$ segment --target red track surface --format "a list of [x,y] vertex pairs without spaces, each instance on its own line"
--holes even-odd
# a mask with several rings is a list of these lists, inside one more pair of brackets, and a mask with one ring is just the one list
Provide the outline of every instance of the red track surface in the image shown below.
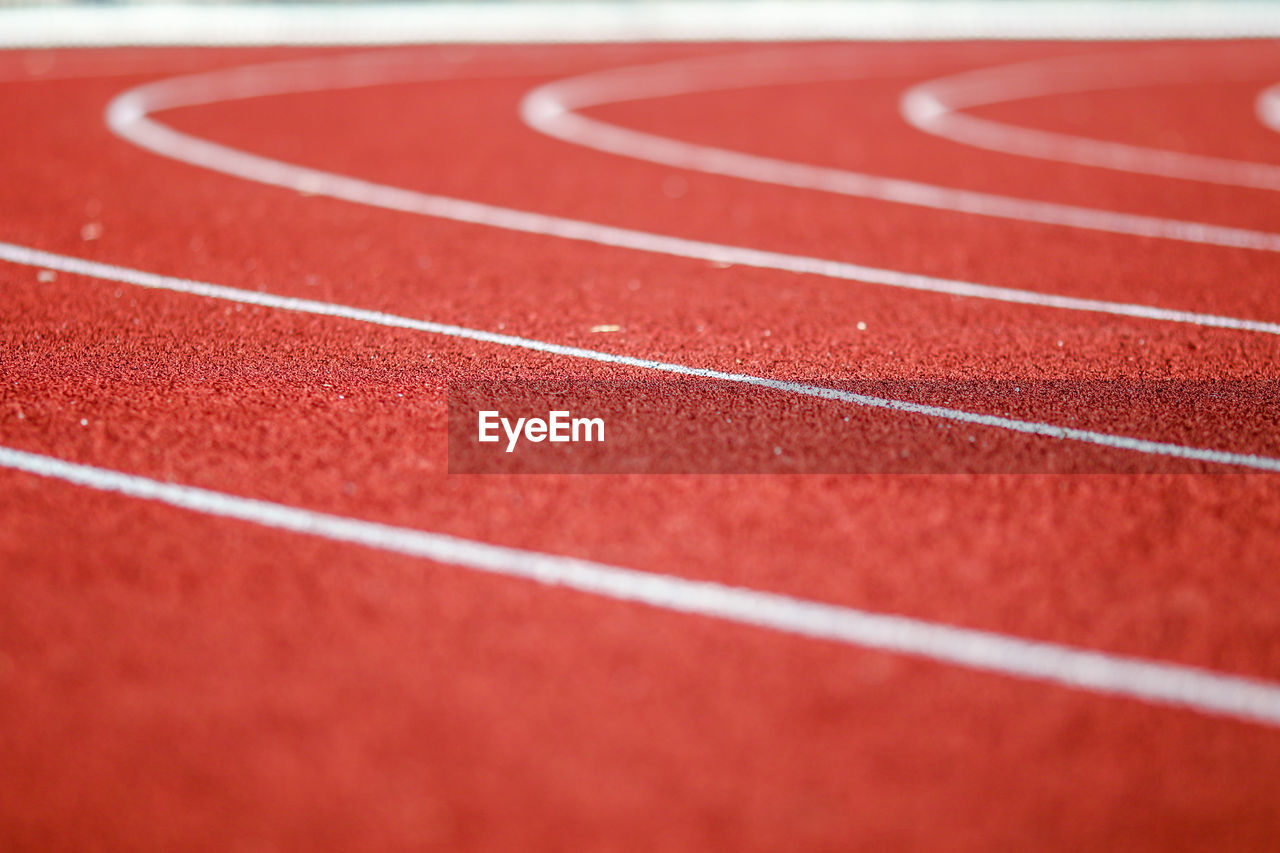
[[[0,472],[0,846],[17,850],[94,849],[1273,849],[1280,841],[1280,730],[604,599],[210,517],[4,470]],[[1277,681],[1280,677],[1280,478],[1171,462],[1158,475],[469,477],[445,474],[445,386],[449,379],[565,375],[632,382],[638,371],[350,322],[244,306],[0,263],[0,443],[7,447],[284,504],[651,571]],[[141,81],[318,51],[117,51],[57,53],[47,79],[29,79],[30,54],[1,55],[0,240],[145,270],[686,364],[824,384],[907,379],[944,380],[1275,381],[1280,337],[944,296],[592,246],[309,197],[164,160],[112,136],[101,119],[110,98]],[[460,80],[265,98],[173,111],[164,121],[191,134],[287,161],[419,190],[667,234],[1005,286],[1275,321],[1280,255],[989,219],[688,173],[679,199],[662,190],[674,170],[570,146],[521,125],[517,102],[537,83],[589,70],[735,49],[688,46],[468,48]],[[784,158],[1012,195],[1265,230],[1280,228],[1276,194],[1059,164],[971,149],[909,129],[897,116],[897,95],[912,83],[970,68],[1091,50],[1078,44],[871,45],[858,50],[916,70],[874,80],[710,93],[601,107],[593,115],[667,136]],[[1268,80],[1122,90],[981,108],[979,114],[1032,127],[1280,164],[1280,138],[1252,120],[1248,94],[1280,77],[1276,63]],[[1019,416],[1154,439],[1280,456],[1272,400],[1260,392],[1233,405],[1062,408],[1035,400]],[[887,413],[858,415],[907,447],[928,449],[933,424]],[[976,430],[1012,472],[1043,452],[1044,440]],[[1187,63],[1202,62],[1267,45],[1186,44]],[[1120,465],[1124,452],[1073,448],[1063,466]],[[837,418],[793,427],[842,440]],[[1010,400],[977,398],[968,408],[1003,414]]]

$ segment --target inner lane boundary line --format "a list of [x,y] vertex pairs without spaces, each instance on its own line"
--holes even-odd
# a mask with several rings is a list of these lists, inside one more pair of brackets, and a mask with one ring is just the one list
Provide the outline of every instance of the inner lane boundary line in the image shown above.
[[1104,695],[1116,696],[1269,726],[1280,726],[1280,684],[1188,666],[1120,655],[824,603],[735,586],[613,566],[576,558],[500,546],[438,533],[371,522],[137,476],[0,446],[0,467],[213,516],[419,558],[501,576],[527,580],[620,601],[892,653]]

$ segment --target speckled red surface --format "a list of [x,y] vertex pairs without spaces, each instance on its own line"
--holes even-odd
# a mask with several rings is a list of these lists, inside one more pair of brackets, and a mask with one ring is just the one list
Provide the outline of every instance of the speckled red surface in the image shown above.
[[[0,470],[0,846],[7,850],[422,850],[1275,849],[1280,843],[1280,731],[631,605],[213,518]],[[466,477],[445,473],[445,388],[451,379],[574,375],[593,382],[636,381],[636,371],[345,321],[247,307],[0,263],[0,444],[70,460],[365,519],[1046,640],[1280,680],[1280,478],[1173,465],[1155,475]],[[927,381],[934,390],[986,380],[1236,383],[1263,390],[1276,379],[1277,337],[969,300],[582,245],[383,211],[256,185],[158,158],[110,135],[100,117],[109,98],[131,85],[185,71],[323,51],[117,51],[0,54],[0,240],[142,269],[688,364],[824,383]],[[180,110],[166,116],[177,128],[276,157],[418,189],[660,232],[1009,286],[1279,321],[1280,256],[984,219],[687,173],[680,199],[662,191],[672,170],[580,149],[534,134],[514,114],[520,96],[539,81],[594,68],[737,48],[685,46],[466,48],[467,62],[511,76],[279,97]],[[601,108],[598,114],[634,127],[743,150],[997,192],[1264,229],[1280,229],[1275,194],[1108,172],[981,152],[908,130],[896,116],[896,95],[911,82],[965,68],[1085,50],[1081,45],[977,44],[861,47],[917,69],[883,79],[687,96]],[[986,108],[990,116],[1141,144],[1280,162],[1280,139],[1254,122],[1242,83],[1129,90]],[[1278,455],[1274,404],[1261,390],[1238,405],[1071,406],[1070,415],[1094,429]],[[1036,440],[977,430],[981,445],[1015,470],[1044,449]],[[885,414],[859,414],[879,434],[927,450],[928,430]],[[1188,62],[1273,45],[1186,45]],[[1052,399],[1034,399],[1022,415],[1063,418]],[[841,439],[837,419],[801,425]]]

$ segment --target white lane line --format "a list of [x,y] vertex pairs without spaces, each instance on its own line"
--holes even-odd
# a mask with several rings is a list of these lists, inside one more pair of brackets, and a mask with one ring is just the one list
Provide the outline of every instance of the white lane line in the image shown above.
[[1201,69],[1170,54],[1156,55],[1156,61],[1135,62],[1133,54],[1124,53],[1103,56],[1091,55],[1015,64],[966,72],[921,83],[905,92],[900,103],[900,114],[915,128],[950,140],[988,150],[1034,158],[1200,182],[1280,191],[1280,165],[1243,161],[1139,146],[1017,126],[960,112],[966,108],[1065,93],[1111,89],[1200,79]]
[[1280,459],[1216,449],[1200,448],[1009,418],[855,393],[833,388],[621,355],[412,318],[347,306],[193,281],[41,251],[0,241],[0,260],[141,286],[290,311],[341,318],[396,328],[401,328],[598,362],[757,387],[786,393],[1005,430],[1052,439],[1067,440],[1145,454],[1280,473]]
[[[809,257],[692,240],[508,208],[398,188],[263,157],[181,133],[148,117],[160,110],[276,94],[376,85],[386,81],[407,82],[414,72],[396,60],[360,66],[344,61],[324,59],[247,67],[174,78],[130,89],[109,102],[105,120],[116,134],[145,149],[176,160],[256,182],[387,209],[522,232],[660,254],[800,273],[928,292],[1022,304],[1274,334],[1280,334],[1280,323],[1006,288]],[[439,78],[439,70],[433,67],[422,73],[427,79]]]
[[1187,666],[1113,654],[894,615],[876,613],[745,588],[613,566],[585,560],[489,544],[438,533],[376,523],[127,474],[0,446],[0,467],[214,516],[545,584],[617,600],[889,652],[1000,674],[1274,726],[1280,725],[1280,684]]
[[1255,102],[1256,113],[1260,121],[1266,126],[1272,130],[1280,132],[1280,83],[1276,83],[1261,92]]
[[23,6],[0,9],[0,47],[159,45],[294,45],[323,44],[506,43],[831,40],[840,39],[1012,39],[1248,38],[1280,35],[1280,8],[1254,0],[1027,0],[1012,5],[1005,0],[865,0],[855,3],[808,0],[648,0],[644,2],[537,0],[481,3],[440,0],[432,3],[372,2],[355,5],[308,2],[270,5],[254,4],[137,3],[114,6]]
[[[863,67],[845,47],[827,51],[810,47],[802,50],[761,52],[653,64],[596,72],[545,84],[530,91],[521,103],[521,116],[527,125],[554,138],[600,151],[669,166],[761,182],[969,214],[1123,234],[1255,250],[1280,251],[1280,234],[971,191],[829,167],[821,167],[693,143],[639,131],[582,115],[577,111],[592,106],[712,91],[778,84],[851,79],[889,74],[883,63],[876,69]],[[917,93],[911,103],[913,110],[923,96]]]

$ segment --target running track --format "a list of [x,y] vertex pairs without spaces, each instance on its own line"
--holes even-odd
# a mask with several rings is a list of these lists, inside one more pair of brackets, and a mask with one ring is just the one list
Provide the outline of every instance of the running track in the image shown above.
[[[162,49],[0,54],[2,323],[0,696],[0,832],[13,849],[425,849],[1274,848],[1280,829],[1280,543],[1276,371],[1280,343],[1277,91],[1280,63],[1271,42],[1005,43],[451,47],[380,50]],[[781,441],[801,431],[835,451],[853,428],[890,459],[936,456],[963,473],[838,475],[473,477],[446,474],[445,383],[470,378],[520,383],[550,374],[619,387],[674,375],[689,383],[766,388],[780,401],[764,430]],[[600,403],[625,413],[622,391]]]

